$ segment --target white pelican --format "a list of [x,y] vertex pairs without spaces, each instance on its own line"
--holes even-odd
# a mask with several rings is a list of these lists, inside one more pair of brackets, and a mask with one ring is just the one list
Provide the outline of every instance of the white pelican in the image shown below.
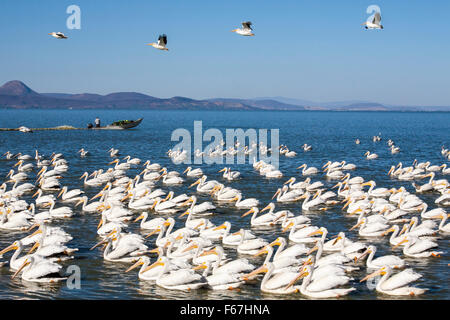
[[296,169],[299,169],[303,168],[302,173],[303,176],[312,175],[316,174],[320,171],[317,168],[313,167],[311,167],[307,168],[307,164],[304,164],[300,166]]
[[260,273],[265,273],[260,286],[262,292],[278,294],[289,294],[299,292],[298,288],[289,285],[292,281],[296,279],[298,275],[296,272],[289,271],[285,271],[280,273],[274,274],[275,268],[273,263],[269,262],[269,263],[264,264],[259,268],[244,276],[243,280],[247,280],[255,276]]
[[10,245],[1,251],[0,252],[0,256],[2,256],[6,253],[12,250],[16,250],[15,251],[11,258],[9,262],[9,265],[10,269],[14,271],[19,269],[26,259],[27,258],[31,256],[30,254],[24,255],[20,257],[19,257],[23,250],[24,246],[22,241],[20,240],[16,240]]
[[256,35],[251,31],[253,31],[252,26],[252,22],[248,21],[246,22],[242,22],[242,28],[235,29],[230,32],[234,32],[240,35],[247,36],[252,36]]
[[218,172],[224,172],[223,174],[223,178],[224,178],[231,181],[236,179],[240,177],[240,172],[238,171],[231,171],[231,169],[226,167],[222,169]]
[[46,283],[52,283],[59,282],[69,279],[66,277],[62,277],[60,274],[60,270],[63,268],[60,265],[45,259],[43,260],[39,259],[34,256],[29,256],[31,257],[27,257],[22,265],[14,274],[11,278],[15,278],[20,272],[22,272],[21,276],[23,280],[31,282]]
[[373,16],[373,18],[371,21],[367,21],[362,24],[363,25],[365,26],[365,29],[383,29],[383,25],[381,25],[381,16],[380,12],[376,12]]
[[422,240],[416,237],[406,235],[395,247],[402,245],[403,243],[407,243],[406,244],[403,249],[403,253],[407,256],[416,258],[433,257],[440,257],[440,255],[444,253],[441,251],[429,251],[430,249],[438,247],[438,244],[430,240],[426,239]]
[[58,195],[58,197],[61,197],[62,201],[67,202],[72,202],[79,201],[80,198],[84,193],[85,192],[79,189],[75,189],[68,191],[68,187],[66,186],[64,186]]
[[412,282],[413,282],[421,278],[423,276],[410,269],[403,270],[403,271],[392,276],[392,270],[389,266],[385,266],[371,274],[368,275],[359,282],[365,281],[379,275],[382,275],[382,277],[378,282],[376,288],[377,291],[387,295],[404,296],[413,296],[422,294],[428,289],[424,289],[413,287],[407,286]]
[[80,206],[78,205],[83,204],[82,209],[83,212],[94,213],[98,211],[101,204],[101,202],[95,202],[88,204],[88,200],[87,196],[82,196],[75,205],[75,207]]
[[119,159],[116,159],[109,163],[109,165],[114,164],[115,164],[114,169],[117,170],[127,170],[131,168],[131,164],[129,163],[119,163]]
[[[147,251],[148,247],[142,243],[132,241],[120,242],[120,239],[117,239],[121,236],[119,233],[115,233],[111,232],[112,235],[109,236],[92,247],[90,250],[92,250],[98,246],[107,243],[105,250],[104,248],[103,256],[105,260],[113,262],[134,262],[138,260],[140,256],[144,254]],[[115,246],[113,249],[113,242],[119,242]]]
[[55,208],[55,201],[51,199],[44,207],[50,206],[49,212],[51,217],[54,218],[68,218],[74,215],[73,210],[69,207],[63,207]]
[[252,214],[251,221],[251,226],[270,226],[274,224],[274,220],[276,219],[276,216],[270,212],[263,215],[257,216],[260,210],[256,207],[252,207],[250,210],[241,215],[241,218],[246,216],[250,214]]
[[[240,242],[242,237],[241,233],[234,233],[230,234],[231,225],[230,222],[226,221],[221,225],[215,228],[218,228],[225,229],[225,231],[222,237],[222,241],[223,245],[231,246],[235,246],[239,245]],[[248,230],[244,230],[244,240],[248,240],[255,239],[256,237],[252,232]]]
[[43,191],[42,189],[38,189],[33,195],[32,197],[38,196],[35,200],[35,205],[39,207],[43,206],[45,204],[51,200],[51,199],[55,200],[57,199],[53,196],[55,195],[47,195],[43,196]]
[[212,262],[208,261],[198,265],[192,269],[195,270],[205,269],[202,275],[206,280],[210,289],[215,290],[232,290],[241,286],[244,282],[238,274],[228,273],[209,274],[213,270],[210,268],[214,268],[217,264],[218,261],[214,262],[214,267]]
[[[350,278],[346,276],[333,274],[313,280],[314,269],[308,265],[301,269],[300,273],[296,273],[296,277],[286,286],[289,288],[294,288],[302,294],[309,297],[316,298],[335,298],[339,297],[344,296],[357,289],[355,288],[335,288],[349,283]],[[302,279],[303,277],[304,279],[300,287],[294,285],[298,280]]]
[[142,229],[149,230],[154,230],[156,229],[165,222],[165,219],[160,217],[154,218],[150,220],[146,220],[148,219],[148,212],[144,212],[138,216],[134,221],[135,222],[139,222],[137,221],[142,220],[140,224],[140,228]]
[[158,41],[157,43],[152,43],[146,44],[152,46],[157,49],[165,51],[167,51],[170,49],[166,48],[167,42],[167,35],[164,34],[159,36]]
[[201,168],[191,169],[193,168],[189,166],[189,167],[185,168],[187,169],[183,172],[183,174],[186,173],[186,176],[191,177],[199,177],[203,175],[203,172]]
[[260,201],[255,198],[248,198],[244,200],[242,200],[242,196],[243,195],[239,194],[234,198],[232,199],[236,201],[235,205],[237,208],[246,209],[258,206]]
[[169,259],[165,257],[161,257],[154,263],[143,270],[145,272],[159,266],[163,266],[162,267],[156,279],[156,284],[166,289],[175,290],[194,290],[199,288],[204,287],[208,284],[207,280],[201,275],[190,269],[181,269],[168,273],[171,269],[171,264]]
[[402,259],[394,255],[387,255],[383,256],[373,259],[376,252],[376,246],[370,245],[367,249],[359,258],[355,259],[355,262],[359,261],[365,257],[365,256],[369,255],[366,261],[367,268],[376,269],[383,268],[381,267],[388,266],[397,269],[405,266],[405,261]]
[[210,228],[215,226],[207,219],[202,218],[198,219],[193,219],[193,214],[191,210],[192,209],[189,209],[179,216],[179,218],[180,218],[186,215],[188,215],[188,217],[185,222],[185,226],[188,228],[194,229],[198,228],[202,225],[204,224],[206,228]]
[[196,189],[198,193],[209,193],[213,190],[215,186],[219,185],[219,182],[215,180],[211,180],[207,181],[207,177],[208,176],[204,175],[202,177],[195,182],[189,186],[189,188],[194,186],[197,185],[198,185]]
[[88,186],[101,186],[103,183],[104,182],[99,179],[95,178],[88,180],[88,174],[86,171],[80,178],[80,180],[84,178],[84,184]]
[[241,234],[241,238],[239,243],[237,247],[237,252],[243,254],[255,255],[261,248],[269,244],[268,242],[260,238],[256,238],[248,240],[245,239],[245,231],[244,229],[240,229],[237,233]]
[[378,157],[378,155],[374,153],[372,153],[369,151],[368,151],[363,155],[367,157],[366,158],[370,160],[375,159],[379,158]]
[[23,172],[32,171],[33,169],[33,165],[31,164],[24,164],[24,162],[23,160],[19,160],[14,166],[14,167],[18,166],[18,170],[19,172]]
[[191,203],[191,207],[190,205],[189,211],[193,214],[202,214],[207,215],[205,214],[210,214],[211,211],[216,209],[216,207],[212,203],[208,201],[197,204],[197,198],[196,196],[192,196],[187,200],[186,200],[184,204],[188,205],[190,201]]
[[50,35],[55,38],[60,39],[67,39],[68,37],[61,32],[52,32],[47,34]]
[[283,186],[283,188],[278,188],[274,195],[272,196],[272,200],[276,198],[277,202],[292,202],[299,201],[303,196],[303,190],[295,189],[291,191],[289,191],[289,187],[287,186]]
[[439,225],[439,230],[445,233],[450,233],[450,223],[445,224],[448,217],[450,217],[450,214],[440,213],[442,214],[434,216],[431,218],[436,219],[442,219]]
[[319,228],[315,226],[306,226],[302,228],[298,229],[297,226],[299,221],[295,220],[291,222],[282,230],[282,232],[286,232],[290,227],[289,237],[288,235],[289,240],[295,243],[312,243],[317,241],[319,239],[316,237],[312,237],[309,235],[313,232],[317,231]]

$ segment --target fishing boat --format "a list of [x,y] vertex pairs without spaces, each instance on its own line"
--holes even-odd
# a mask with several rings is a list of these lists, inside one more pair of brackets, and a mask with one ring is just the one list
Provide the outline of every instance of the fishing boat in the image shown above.
[[142,122],[143,118],[140,118],[136,120],[124,120],[116,121],[111,124],[104,127],[93,127],[90,129],[130,129],[136,127]]

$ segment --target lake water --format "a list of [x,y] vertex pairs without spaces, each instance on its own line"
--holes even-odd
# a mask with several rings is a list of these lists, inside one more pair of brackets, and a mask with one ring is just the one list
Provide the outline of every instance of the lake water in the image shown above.
[[[184,128],[192,132],[194,121],[202,120],[203,129],[216,128],[223,131],[227,128],[279,129],[279,141],[298,153],[294,158],[280,157],[280,169],[285,177],[269,180],[261,177],[250,164],[231,165],[232,169],[240,171],[243,179],[228,184],[242,191],[244,198],[257,197],[265,207],[277,188],[291,176],[303,180],[297,167],[303,163],[320,168],[327,161],[346,161],[358,165],[352,174],[376,181],[378,187],[405,187],[412,192],[411,183],[391,180],[387,174],[390,166],[401,162],[409,166],[415,158],[420,162],[429,161],[434,164],[450,163],[441,156],[441,145],[450,146],[450,113],[328,112],[224,112],[140,111],[76,110],[50,111],[32,110],[28,111],[0,110],[0,127],[16,128],[22,125],[33,128],[66,125],[84,128],[98,116],[104,125],[117,120],[145,118],[140,126],[132,130],[93,130],[37,131],[30,135],[17,132],[0,132],[0,154],[8,151],[34,155],[36,148],[41,154],[62,153],[69,164],[70,169],[61,182],[70,189],[83,187],[79,177],[85,172],[107,167],[111,159],[107,151],[112,147],[120,149],[121,157],[128,155],[159,163],[172,170],[183,171],[187,165],[174,165],[165,153],[177,143],[171,141],[171,133],[178,128]],[[280,296],[261,293],[258,282],[246,284],[238,291],[217,292],[204,289],[188,293],[166,290],[138,279],[136,270],[125,274],[127,264],[104,262],[101,250],[88,250],[99,240],[95,232],[100,216],[78,212],[73,218],[53,223],[62,227],[75,238],[67,245],[79,248],[74,260],[64,263],[65,268],[73,263],[81,268],[81,289],[69,289],[64,285],[34,285],[18,279],[12,280],[8,266],[0,269],[0,299],[28,298],[80,299],[305,299],[299,294]],[[440,234],[437,241],[440,249],[447,252],[440,258],[414,260],[406,258],[407,264],[423,276],[415,285],[430,289],[423,296],[413,299],[449,299],[449,236]],[[330,237],[343,230],[352,239],[358,239],[357,231],[347,231],[355,223],[355,219],[344,217],[340,205],[324,213],[309,215],[314,225],[327,227]],[[250,227],[249,218],[239,218],[243,212],[230,207],[219,207],[211,219],[217,226],[226,220],[231,222],[233,231]],[[360,271],[351,274],[356,279],[350,284],[358,289],[344,299],[389,299],[393,297],[378,294],[359,281],[367,273],[363,266]],[[388,238],[367,241],[378,246],[377,256],[393,253]],[[25,234],[2,231],[0,235],[0,249],[4,248]],[[200,166],[210,179],[222,180],[219,172],[223,165]],[[271,241],[282,232],[280,228],[269,230],[254,230],[255,234]],[[14,163],[2,157],[0,164],[0,181],[4,180],[7,173]],[[297,214],[301,213],[301,203],[277,205],[277,209],[288,209]],[[392,155],[385,142],[390,138],[402,149],[399,154]],[[162,187],[177,193],[194,193],[185,185],[178,187]],[[418,195],[433,208],[437,194]],[[380,155],[377,160],[368,161],[362,155],[369,150]],[[316,175],[311,179],[321,181],[329,188],[336,182],[327,180],[321,175]],[[90,152],[90,156],[82,159],[76,151],[83,147]],[[304,153],[300,147],[305,143],[312,145],[313,151]],[[89,198],[98,192],[98,188],[85,188]],[[139,166],[127,172],[133,177],[143,169]],[[376,143],[372,142],[371,136],[381,134],[383,141]],[[130,224],[129,232],[140,232],[137,224]],[[247,257],[258,266],[263,260]],[[154,236],[148,240],[149,248],[153,247]],[[360,146],[353,143],[357,137],[361,140]],[[229,250],[230,256],[235,257],[234,250]],[[182,223],[177,218],[177,228]],[[211,200],[201,196],[200,200]],[[427,180],[417,182],[422,185]],[[402,255],[398,249],[395,254]]]

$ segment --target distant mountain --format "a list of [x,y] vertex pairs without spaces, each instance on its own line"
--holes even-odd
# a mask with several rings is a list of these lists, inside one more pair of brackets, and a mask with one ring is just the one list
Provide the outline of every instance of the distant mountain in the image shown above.
[[21,96],[38,96],[39,94],[34,91],[27,86],[22,82],[17,80],[13,80],[15,81],[10,81],[5,84],[1,87],[0,88],[0,95]]
[[35,108],[40,109],[141,109],[168,110],[281,110],[286,111],[319,110],[350,111],[450,111],[450,107],[443,106],[427,107],[401,106],[386,106],[380,103],[354,100],[320,103],[307,100],[279,97],[267,97],[248,99],[236,99],[222,98],[198,100],[178,96],[167,99],[163,99],[135,92],[119,92],[103,95],[88,93],[77,94],[55,93],[37,93],[20,81],[16,80],[5,83],[0,89],[0,108],[25,109]]

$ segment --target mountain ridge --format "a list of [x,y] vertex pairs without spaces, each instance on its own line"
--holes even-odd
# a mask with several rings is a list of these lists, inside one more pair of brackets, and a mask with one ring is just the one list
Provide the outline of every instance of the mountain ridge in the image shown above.
[[199,100],[177,96],[170,98],[160,98],[136,92],[115,92],[104,95],[89,93],[70,94],[66,93],[38,93],[19,80],[14,80],[5,83],[0,89],[0,108],[15,109],[134,109],[173,110],[234,110],[267,111],[306,111],[310,110],[337,111],[450,111],[450,107],[444,106],[419,107],[413,106],[387,106],[380,103],[356,100],[325,103],[318,103],[307,100],[279,97],[263,97],[250,99],[216,98]]

